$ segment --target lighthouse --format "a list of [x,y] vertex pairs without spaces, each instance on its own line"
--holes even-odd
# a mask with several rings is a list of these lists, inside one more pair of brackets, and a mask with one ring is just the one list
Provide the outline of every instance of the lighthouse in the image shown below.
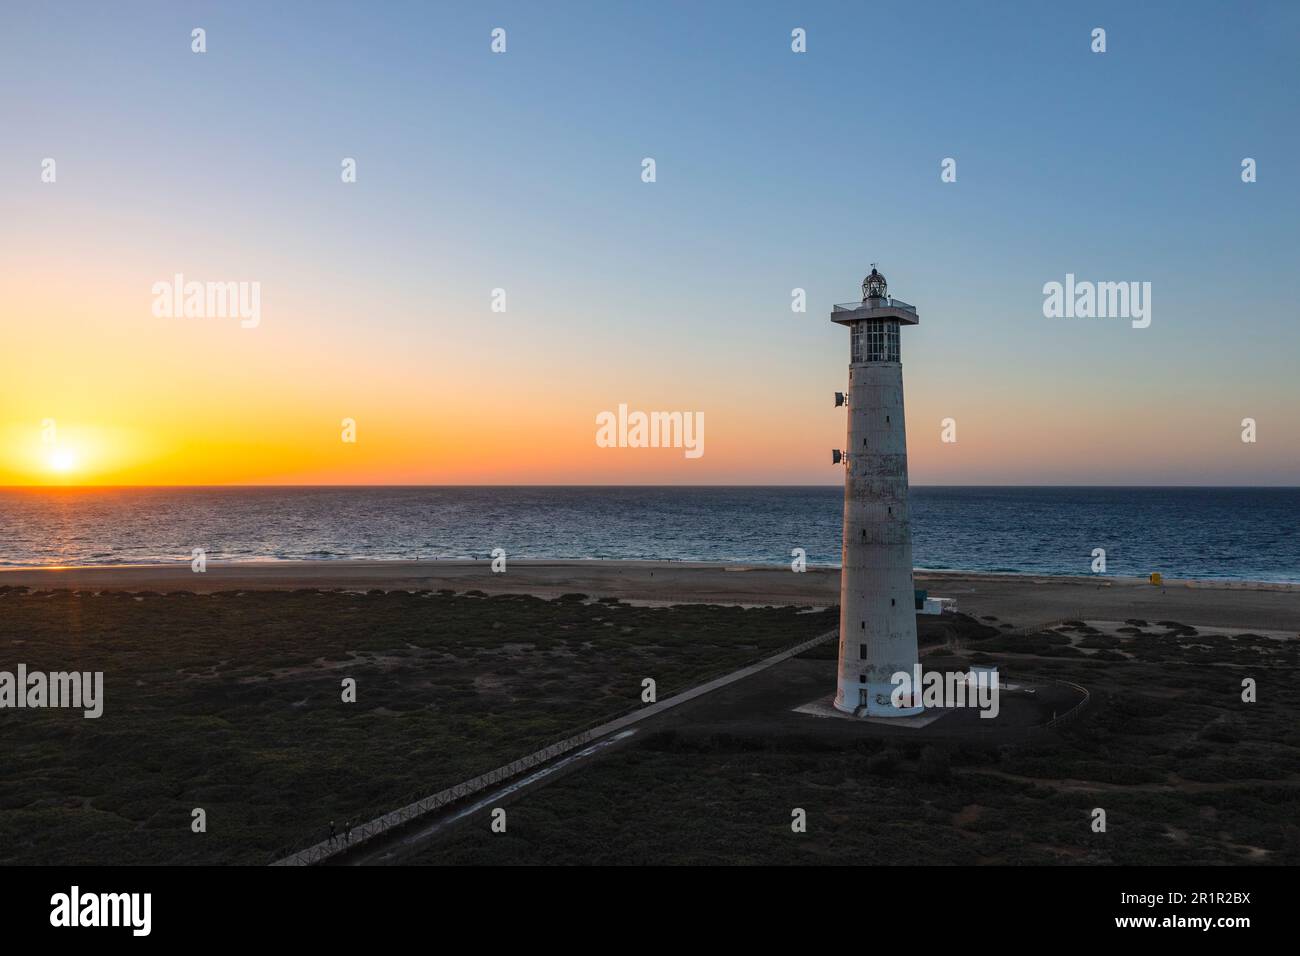
[[847,404],[847,448],[833,452],[833,462],[845,464],[845,478],[838,670],[834,706],[840,711],[873,717],[912,716],[923,711],[910,700],[892,701],[894,673],[912,673],[918,661],[908,490],[908,475],[899,328],[920,322],[916,308],[889,296],[886,281],[874,266],[862,284],[862,301],[833,306],[832,321],[849,327],[851,355],[847,393],[836,393],[836,405]]

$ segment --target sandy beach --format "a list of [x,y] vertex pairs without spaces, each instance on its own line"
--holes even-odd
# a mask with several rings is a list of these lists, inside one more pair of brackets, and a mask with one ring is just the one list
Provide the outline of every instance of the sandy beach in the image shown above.
[[[527,593],[549,598],[572,592],[644,602],[831,605],[838,601],[839,568],[810,566],[805,573],[793,573],[789,567],[675,562],[518,560],[509,562],[506,573],[492,573],[490,561],[436,561],[378,562],[359,561],[209,563],[205,573],[193,573],[190,564],[0,569],[0,585],[46,589],[209,592],[227,590],[325,588],[356,589],[475,589],[490,593]],[[1246,582],[1166,580],[1161,587],[1142,579],[916,571],[916,584],[933,595],[954,598],[963,613],[993,616],[1019,627],[1067,618],[1114,620],[1141,618],[1215,627],[1300,632],[1300,585]]]

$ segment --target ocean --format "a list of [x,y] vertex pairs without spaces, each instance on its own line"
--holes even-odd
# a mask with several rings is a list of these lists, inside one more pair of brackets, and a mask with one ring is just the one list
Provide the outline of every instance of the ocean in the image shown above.
[[[793,548],[804,548],[810,564],[839,564],[843,489],[832,487],[531,487],[416,487],[0,489],[0,566],[137,564],[190,560],[191,548],[205,548],[209,561],[484,558],[500,546],[512,558],[633,559],[789,563]],[[915,565],[926,569],[1089,575],[1095,547],[1105,549],[1107,575],[1144,575],[1156,570],[1169,577],[1300,582],[1300,488],[913,487],[911,489]]]

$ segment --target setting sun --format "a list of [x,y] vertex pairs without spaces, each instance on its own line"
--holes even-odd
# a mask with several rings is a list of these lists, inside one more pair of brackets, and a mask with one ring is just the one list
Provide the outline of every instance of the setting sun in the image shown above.
[[58,448],[51,452],[47,460],[50,469],[61,474],[66,474],[74,470],[78,464],[78,456],[74,450],[65,447]]
[[148,464],[156,455],[154,444],[143,438],[135,431],[97,420],[93,421],[37,411],[21,421],[10,424],[0,423],[0,487],[23,485],[92,485],[121,483],[132,479],[123,473],[134,465]]

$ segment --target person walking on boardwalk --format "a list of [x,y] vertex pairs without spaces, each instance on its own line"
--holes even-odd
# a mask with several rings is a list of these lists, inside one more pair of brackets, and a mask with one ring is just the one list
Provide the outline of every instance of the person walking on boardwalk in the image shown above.
[[344,829],[345,837],[345,843],[350,845],[352,825],[351,818],[345,821]]

